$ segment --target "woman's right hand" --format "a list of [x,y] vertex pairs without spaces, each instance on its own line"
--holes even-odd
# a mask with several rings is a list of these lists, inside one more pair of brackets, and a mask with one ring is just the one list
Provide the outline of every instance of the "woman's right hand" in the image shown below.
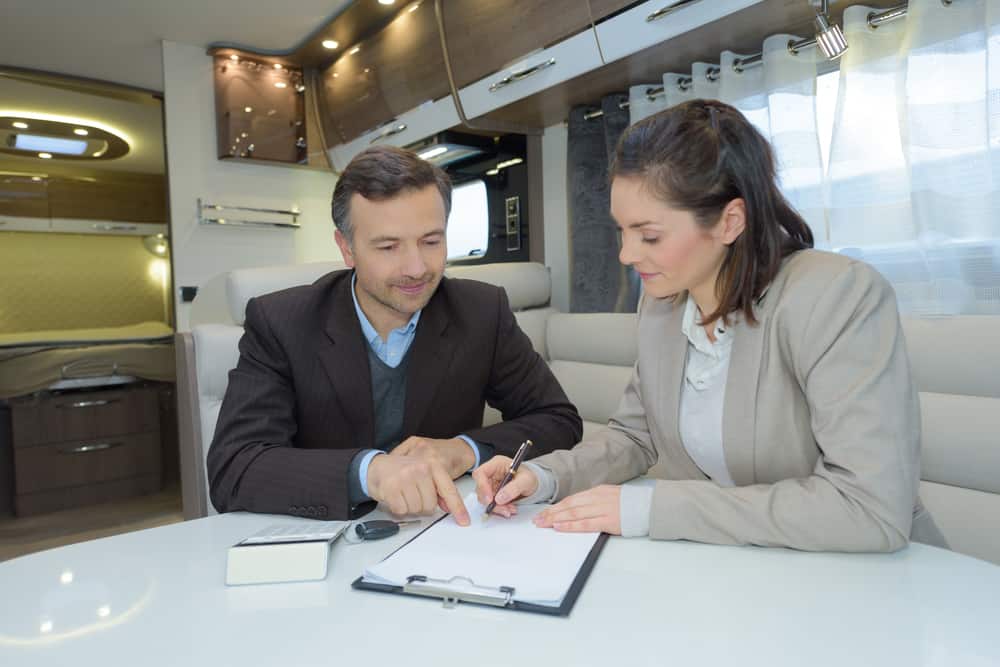
[[504,456],[495,456],[472,472],[472,476],[475,481],[478,500],[482,505],[486,506],[493,501],[495,493],[497,504],[493,512],[508,518],[517,513],[515,502],[519,498],[531,496],[538,489],[538,481],[534,473],[526,466],[519,467],[512,480],[497,494],[497,489],[508,472],[512,459]]

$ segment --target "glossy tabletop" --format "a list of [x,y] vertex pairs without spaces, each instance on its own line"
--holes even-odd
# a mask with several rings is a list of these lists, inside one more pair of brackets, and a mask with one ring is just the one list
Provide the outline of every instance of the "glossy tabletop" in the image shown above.
[[387,540],[353,545],[338,540],[332,549],[327,579],[317,582],[226,587],[224,579],[227,548],[266,525],[302,519],[235,513],[181,523],[55,549],[0,563],[0,663],[3,667],[110,665],[463,665],[765,665],[769,666],[924,665],[1000,665],[1000,566],[920,544],[893,554],[814,554],[787,550],[611,538],[568,619],[464,605],[449,610],[434,600],[351,590],[350,584],[368,564],[376,562],[413,534],[407,530]]

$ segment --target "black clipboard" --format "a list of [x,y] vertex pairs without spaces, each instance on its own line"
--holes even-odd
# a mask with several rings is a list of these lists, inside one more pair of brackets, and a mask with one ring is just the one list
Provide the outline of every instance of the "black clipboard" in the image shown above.
[[[462,603],[493,607],[540,614],[565,617],[569,615],[609,537],[608,533],[601,533],[588,554],[561,603],[559,607],[522,602],[513,599],[515,588],[503,586],[496,588],[479,586],[464,577],[454,577],[449,580],[434,580],[419,574],[410,575],[407,585],[398,586],[365,581],[362,575],[352,583],[352,589],[422,597],[441,600],[445,607],[452,608]],[[439,521],[449,515],[444,515],[385,557],[387,558],[417,539]],[[451,590],[448,586],[457,580],[463,581],[464,591]],[[473,587],[476,592],[468,592]]]

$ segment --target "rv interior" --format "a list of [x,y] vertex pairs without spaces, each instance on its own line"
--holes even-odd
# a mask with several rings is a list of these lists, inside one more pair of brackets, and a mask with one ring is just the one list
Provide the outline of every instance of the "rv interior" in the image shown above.
[[[244,330],[247,304],[254,297],[313,282],[347,266],[334,238],[330,197],[342,171],[363,149],[383,145],[406,148],[448,172],[455,190],[447,227],[448,275],[502,286],[518,323],[578,411],[586,438],[599,432],[615,414],[638,360],[637,313],[643,291],[639,274],[619,262],[619,233],[610,214],[609,160],[626,127],[691,99],[714,99],[734,106],[771,142],[782,193],[808,224],[817,248],[873,265],[895,292],[921,417],[919,495],[950,548],[922,546],[865,560],[805,560],[805,552],[783,550],[788,560],[741,562],[739,553],[769,551],[673,543],[679,553],[637,551],[636,540],[612,538],[602,557],[634,549],[609,581],[642,589],[648,568],[727,568],[699,582],[704,595],[663,582],[649,585],[681,603],[667,612],[663,599],[635,601],[644,622],[691,616],[679,655],[714,665],[743,654],[754,664],[1000,664],[1000,316],[1000,1],[980,0],[301,0],[284,6],[253,0],[151,2],[4,0],[0,23],[0,590],[19,582],[0,614],[0,665],[91,664],[141,659],[152,664],[319,661],[313,648],[263,648],[267,628],[289,632],[329,610],[403,624],[409,613],[433,616],[441,605],[392,607],[385,618],[374,600],[348,586],[360,572],[345,543],[334,544],[329,581],[256,588],[225,587],[226,548],[262,527],[247,514],[219,515],[212,502],[206,459]],[[531,614],[511,614],[535,656],[528,663],[596,664],[617,658],[643,665],[674,658],[668,649],[620,653],[588,643],[544,649]],[[593,606],[629,619],[631,603],[599,589],[600,561],[589,586],[576,610],[577,629],[545,629],[580,637],[605,623]],[[779,599],[752,630],[711,625],[712,600],[756,618],[755,593]],[[813,649],[765,633],[824,626],[854,648]],[[172,585],[185,588],[225,630],[209,641]],[[433,649],[419,642],[383,650],[432,665]],[[820,578],[837,594],[794,604]],[[168,647],[158,631],[191,634],[192,648]],[[344,625],[328,658],[360,630]],[[660,460],[645,478],[670,479],[669,465]],[[182,567],[142,553],[156,549],[186,561]],[[907,551],[925,555],[919,566],[900,560]],[[734,577],[762,578],[753,592]],[[484,425],[503,419],[487,406]],[[190,561],[211,554],[207,570]],[[76,608],[97,605],[92,619]],[[323,634],[322,621],[302,625]]]

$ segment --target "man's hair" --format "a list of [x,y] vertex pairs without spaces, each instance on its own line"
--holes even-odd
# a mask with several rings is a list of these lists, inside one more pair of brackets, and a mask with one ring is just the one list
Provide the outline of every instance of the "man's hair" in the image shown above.
[[349,242],[353,240],[353,228],[350,218],[350,200],[355,193],[375,202],[389,200],[404,192],[422,189],[431,185],[436,186],[443,200],[446,221],[451,209],[452,184],[449,176],[440,168],[422,159],[413,152],[390,146],[377,146],[366,149],[353,159],[342,173],[333,191],[331,210],[335,226]]

